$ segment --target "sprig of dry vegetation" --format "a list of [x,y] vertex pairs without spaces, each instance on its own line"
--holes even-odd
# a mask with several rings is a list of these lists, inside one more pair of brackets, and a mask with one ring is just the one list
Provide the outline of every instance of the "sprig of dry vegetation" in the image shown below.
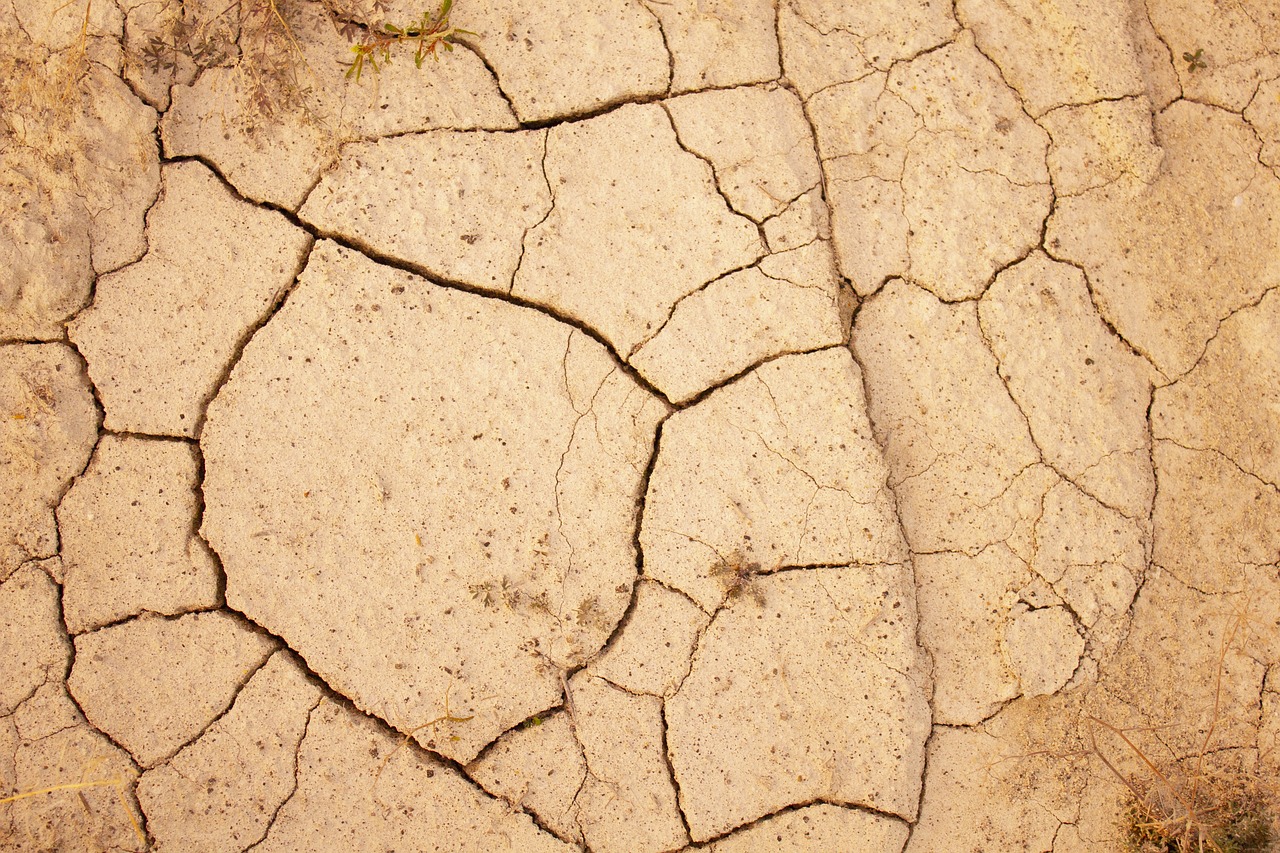
[[[131,33],[124,64],[156,74],[184,74],[189,79],[212,67],[233,68],[247,95],[249,112],[255,121],[269,121],[287,111],[308,112],[308,95],[317,78],[297,33],[298,0],[157,0],[144,17],[130,20]],[[68,0],[51,12],[43,30],[57,35],[54,44],[15,21],[0,21],[0,148],[15,144],[47,151],[58,146],[49,143],[81,116],[91,88],[88,83],[95,43],[119,50],[119,32],[98,32],[95,25],[111,7],[110,0]],[[365,69],[377,71],[402,49],[420,67],[426,58],[438,59],[441,50],[451,51],[459,36],[469,33],[450,24],[453,0],[443,0],[434,12],[424,11],[419,20],[403,24],[388,20],[384,0],[324,0],[319,8],[350,45],[350,58],[335,55],[332,62],[346,69],[346,77],[358,83]]]
[[[138,58],[150,71],[174,70],[187,61],[198,71],[217,66],[233,66],[245,79],[255,113],[269,119],[284,109],[302,104],[313,73],[290,19],[289,0],[234,0],[220,10],[205,15],[199,3],[183,0],[169,0],[169,25],[147,37]],[[381,0],[326,0],[322,7],[332,26],[347,38],[353,58],[347,61],[335,60],[347,69],[346,77],[358,82],[366,66],[376,71],[391,61],[396,49],[412,47],[414,64],[420,68],[425,58],[438,59],[440,48],[451,52],[458,36],[474,33],[451,26],[452,0],[443,0],[434,14],[424,11],[418,21],[402,26],[386,19],[387,9]]]
[[[1129,853],[1264,853],[1278,849],[1277,820],[1280,816],[1280,780],[1243,768],[1228,770],[1209,767],[1207,760],[1216,750],[1215,737],[1223,719],[1223,679],[1227,655],[1235,645],[1242,647],[1250,620],[1248,603],[1232,619],[1220,645],[1214,672],[1214,696],[1211,714],[1196,753],[1186,761],[1162,763],[1154,759],[1129,736],[1129,732],[1091,715],[1090,741],[1093,753],[1128,790],[1131,798],[1124,815],[1124,842]],[[1116,737],[1139,763],[1142,773],[1125,774],[1096,742],[1099,729]]]
[[66,127],[77,113],[89,69],[88,52],[90,25],[91,0],[85,0],[83,12],[72,7],[73,0],[54,11],[54,17],[69,19],[58,23],[69,26],[71,17],[75,16],[78,33],[70,45],[52,46],[42,44],[13,20],[0,23],[0,147],[7,143],[47,148],[49,134]]

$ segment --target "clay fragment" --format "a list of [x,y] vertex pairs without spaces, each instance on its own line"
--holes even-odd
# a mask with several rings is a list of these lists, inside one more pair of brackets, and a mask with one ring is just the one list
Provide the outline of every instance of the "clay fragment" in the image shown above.
[[0,480],[0,582],[28,559],[53,557],[59,547],[54,507],[71,480],[85,468],[95,443],[101,417],[83,370],[83,363],[70,348],[62,344],[24,345],[0,345],[0,461],[5,475]]
[[88,468],[64,498],[58,510],[64,568],[62,606],[68,630],[77,634],[147,611],[169,615],[216,606],[219,601],[219,576],[216,560],[195,532],[200,504],[197,491],[199,462],[195,448],[187,443],[104,435]]
[[198,735],[230,706],[247,676],[261,666],[278,644],[225,611],[190,614],[173,619],[150,615],[75,637],[76,658],[66,685],[93,725],[130,751],[139,765],[148,769],[166,760]]

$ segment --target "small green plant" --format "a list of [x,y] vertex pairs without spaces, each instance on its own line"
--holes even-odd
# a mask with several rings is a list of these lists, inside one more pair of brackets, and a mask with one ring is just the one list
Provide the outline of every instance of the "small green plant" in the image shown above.
[[363,37],[350,48],[354,55],[345,76],[359,81],[363,68],[367,63],[377,73],[381,64],[391,63],[392,47],[398,44],[415,43],[414,64],[419,69],[427,55],[438,62],[438,48],[443,47],[447,51],[452,51],[456,36],[477,34],[451,26],[448,22],[453,0],[444,0],[434,15],[424,12],[419,22],[406,27],[400,27],[390,23],[384,23],[380,31],[373,28],[363,29],[352,24],[342,28],[349,41],[354,41],[357,34],[363,33]]
[[1203,55],[1203,49],[1198,47],[1194,53],[1184,51],[1183,58],[1188,64],[1188,70],[1193,73],[1207,67]]

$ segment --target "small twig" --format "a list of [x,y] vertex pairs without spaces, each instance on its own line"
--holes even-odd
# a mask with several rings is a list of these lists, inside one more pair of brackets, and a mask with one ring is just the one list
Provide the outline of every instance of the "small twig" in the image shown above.
[[0,799],[0,805],[11,803],[39,796],[66,791],[82,791],[86,789],[105,787],[115,787],[120,803],[126,814],[133,829],[145,848],[147,844],[146,836],[134,815],[125,796],[124,788],[125,780],[119,776],[114,778],[75,783],[67,783],[26,791],[6,797]]
[[436,718],[426,722],[406,732],[399,743],[384,757],[375,774],[374,782],[376,784],[385,768],[393,756],[419,731],[425,728],[432,727],[444,722],[465,722],[474,718],[474,714],[462,717],[452,715],[449,706],[449,695],[453,685],[450,683],[445,692],[444,701],[444,714]]

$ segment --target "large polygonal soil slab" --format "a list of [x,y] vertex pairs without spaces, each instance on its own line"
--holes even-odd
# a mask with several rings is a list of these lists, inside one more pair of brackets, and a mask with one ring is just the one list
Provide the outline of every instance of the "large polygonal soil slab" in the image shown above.
[[833,230],[842,270],[860,294],[871,293],[893,276],[907,276],[946,300],[964,299],[979,295],[986,281],[1002,267],[1025,255],[1037,242],[1052,198],[1045,161],[1047,134],[1026,116],[1014,94],[1000,84],[999,70],[963,34],[952,43],[882,72],[820,90],[809,102],[833,211]]
[[[545,315],[485,297],[444,289],[322,241],[285,306],[247,347],[228,384],[211,406],[203,441],[206,463],[204,531],[226,566],[228,603],[287,640],[330,685],[444,755],[466,762],[507,728],[560,701],[562,668],[585,660],[603,645],[629,602],[635,577],[634,514],[657,423],[667,408],[626,376],[599,343]],[[416,727],[446,714],[439,726]]]
[[[90,4],[66,15],[67,5],[19,2],[6,4],[0,26],[7,48],[3,60],[5,113],[0,144],[0,284],[0,340],[25,339],[54,340],[62,338],[64,322],[83,307],[91,295],[94,276],[126,265],[142,254],[146,245],[142,218],[157,193],[160,172],[155,139],[156,114],[111,69],[111,38],[86,46],[82,35],[119,27],[118,10],[111,4]],[[58,79],[58,68],[74,67],[77,49],[84,68],[76,86]],[[15,52],[22,58],[16,68],[10,62]],[[26,18],[15,28],[15,17]]]
[[302,850],[383,850],[448,851],[469,849],[526,851],[536,853],[573,850],[537,828],[529,817],[485,796],[452,768],[431,757],[401,749],[397,740],[372,720],[331,699],[324,699],[310,714],[295,761],[296,786],[291,797],[282,805],[258,850],[279,853]]
[[640,541],[645,553],[645,573],[687,595],[709,612],[722,603],[735,584],[725,565],[737,561],[765,572],[788,566],[898,563],[907,553],[893,509],[887,471],[866,416],[859,369],[847,349],[835,348],[774,360],[669,419],[664,425],[661,448],[650,480]]

